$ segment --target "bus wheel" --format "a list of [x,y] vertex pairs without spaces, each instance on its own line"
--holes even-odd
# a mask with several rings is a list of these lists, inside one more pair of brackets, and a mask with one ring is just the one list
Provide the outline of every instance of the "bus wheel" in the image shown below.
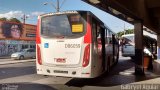
[[117,64],[119,59],[119,53],[117,53],[116,60],[115,64]]
[[115,64],[117,64],[119,59],[119,47],[118,45],[117,53],[116,60]]
[[110,57],[108,57],[107,64],[107,72],[111,71],[110,70]]

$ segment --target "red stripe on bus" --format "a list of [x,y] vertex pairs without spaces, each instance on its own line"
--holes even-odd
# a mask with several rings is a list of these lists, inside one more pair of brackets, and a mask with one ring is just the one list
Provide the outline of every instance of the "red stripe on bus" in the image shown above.
[[37,27],[36,36],[36,44],[41,44],[40,33],[40,19],[38,19]]
[[90,44],[88,44],[85,48],[83,59],[82,67],[83,66],[84,67],[88,66],[90,58]]
[[41,65],[42,65],[41,52],[40,47],[41,46],[37,45],[37,56],[38,64]]
[[87,19],[87,26],[86,30],[87,28],[86,32],[87,31],[84,37],[84,43],[91,43],[91,27],[90,23],[91,25],[90,20],[90,16],[88,14]]

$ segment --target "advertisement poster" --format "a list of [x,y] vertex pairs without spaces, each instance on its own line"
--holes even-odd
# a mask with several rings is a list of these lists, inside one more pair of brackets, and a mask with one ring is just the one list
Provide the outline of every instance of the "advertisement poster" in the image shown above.
[[35,40],[36,32],[36,25],[25,24],[25,25],[20,23],[16,23],[6,22],[0,22],[0,39],[4,39],[5,37],[5,39],[20,40]]
[[26,24],[24,25],[23,26],[23,31],[24,29],[23,34],[23,39],[26,40],[35,40],[36,36],[36,26],[34,25]]

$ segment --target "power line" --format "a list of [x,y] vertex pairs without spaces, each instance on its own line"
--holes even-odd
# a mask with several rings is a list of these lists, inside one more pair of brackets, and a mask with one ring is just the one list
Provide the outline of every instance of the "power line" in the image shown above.
[[26,20],[28,17],[24,14],[22,18],[21,19],[23,20],[23,24],[25,24]]
[[51,4],[51,6],[53,6],[56,10],[58,13],[65,2],[65,0],[62,1],[61,6],[60,4],[60,0],[57,0],[56,5],[53,4],[55,3],[49,2],[51,3],[48,2],[44,3],[44,5]]
[[64,4],[66,0],[63,0],[63,1],[60,6],[60,10],[63,4]]

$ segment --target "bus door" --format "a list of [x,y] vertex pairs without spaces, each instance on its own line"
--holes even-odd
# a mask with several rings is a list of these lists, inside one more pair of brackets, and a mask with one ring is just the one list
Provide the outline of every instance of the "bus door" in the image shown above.
[[115,52],[116,48],[116,44],[115,35],[112,34],[112,39],[113,51],[113,62],[115,62],[117,54],[116,56],[116,50]]
[[102,66],[103,70],[102,71],[106,70],[105,69],[105,29],[103,27],[99,27],[101,28],[97,31],[98,35],[97,39],[98,41],[98,49],[100,56],[99,54],[101,61],[102,59]]
[[102,48],[102,65],[104,71],[105,69],[105,62],[106,64],[105,59],[105,29],[101,27],[100,31],[101,29],[101,36]]

